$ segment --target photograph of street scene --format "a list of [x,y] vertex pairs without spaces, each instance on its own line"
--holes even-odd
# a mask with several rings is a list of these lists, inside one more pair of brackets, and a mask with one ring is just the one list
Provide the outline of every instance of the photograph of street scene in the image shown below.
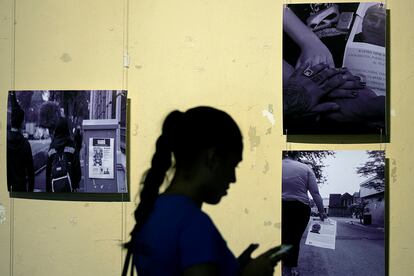
[[127,126],[126,118],[127,92],[119,90],[93,90],[75,91],[38,90],[34,91],[10,91],[8,95],[7,122],[7,187],[9,192],[86,193],[128,193],[126,171],[127,165],[126,150]]
[[386,275],[385,270],[385,233],[386,229],[385,212],[387,205],[385,193],[386,189],[385,172],[385,151],[339,150],[337,151],[284,151],[282,162],[282,243],[293,245],[292,249],[282,260],[282,276],[299,275],[314,276],[325,275],[339,276],[352,275],[373,275],[377,276]]
[[386,61],[386,6],[382,3],[376,2],[356,3],[347,3],[289,4],[284,6],[283,17],[283,126],[285,134],[371,134],[386,135]]

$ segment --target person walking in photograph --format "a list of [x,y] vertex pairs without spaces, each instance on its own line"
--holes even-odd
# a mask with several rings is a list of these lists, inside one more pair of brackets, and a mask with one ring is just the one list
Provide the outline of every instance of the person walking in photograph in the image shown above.
[[327,217],[324,211],[323,205],[323,201],[320,195],[315,175],[311,168],[307,165],[298,161],[299,152],[290,151],[284,153],[282,164],[282,243],[293,245],[292,250],[282,258],[282,266],[283,276],[295,276],[300,275],[297,268],[300,248],[300,241],[310,219],[310,201],[308,195],[309,191],[318,209],[320,218],[322,221]]
[[75,143],[71,138],[67,118],[59,118],[57,123],[49,149],[46,171],[46,192],[71,192],[79,190],[79,184],[81,177],[81,171],[79,157],[79,150],[76,150]]

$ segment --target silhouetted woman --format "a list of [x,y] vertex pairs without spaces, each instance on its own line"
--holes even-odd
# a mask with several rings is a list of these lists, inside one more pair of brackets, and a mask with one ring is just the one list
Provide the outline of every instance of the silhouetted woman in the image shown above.
[[[209,107],[196,107],[185,112],[173,111],[165,119],[161,134],[156,143],[156,149],[152,159],[151,167],[146,173],[140,196],[140,202],[135,213],[137,223],[132,233],[131,242],[127,245],[133,253],[133,262],[140,276],[153,275],[207,275],[211,276],[218,275],[273,275],[273,269],[278,261],[271,257],[277,248],[272,249],[254,259],[249,258],[251,253],[258,245],[252,245],[244,252],[241,264],[235,257],[209,216],[201,210],[203,203],[218,204],[222,197],[226,195],[230,184],[236,181],[235,168],[242,159],[242,135],[237,125],[229,115],[222,111]],[[174,177],[165,192],[159,195],[159,189],[165,178],[167,171],[173,166],[175,170]]]

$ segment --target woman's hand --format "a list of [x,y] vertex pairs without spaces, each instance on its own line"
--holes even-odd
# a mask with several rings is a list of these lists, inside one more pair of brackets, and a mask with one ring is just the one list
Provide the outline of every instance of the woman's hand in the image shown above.
[[245,264],[241,263],[241,270],[242,268],[241,275],[244,276],[272,276],[274,272],[275,267],[280,260],[280,256],[273,257],[274,253],[280,250],[280,246],[274,247],[253,259],[251,258],[251,254],[258,246],[258,244],[251,244],[242,254],[239,258],[239,262],[242,257],[245,261],[248,260]]
[[325,115],[326,119],[339,122],[360,123],[368,125],[372,127],[377,127],[381,128],[384,127],[385,113],[385,96],[378,96],[370,89],[365,87],[365,88],[357,90],[358,94],[357,97],[350,99],[338,99],[332,100],[341,107],[334,112]]
[[319,216],[321,220],[322,221],[323,221],[328,218],[327,214],[324,212],[320,213],[319,212]]

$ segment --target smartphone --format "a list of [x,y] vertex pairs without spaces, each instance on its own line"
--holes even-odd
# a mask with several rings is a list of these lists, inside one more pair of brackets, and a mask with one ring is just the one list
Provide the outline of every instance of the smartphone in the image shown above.
[[293,246],[292,245],[288,245],[282,244],[279,250],[271,254],[270,257],[271,260],[275,260],[280,259],[280,258],[291,250]]

